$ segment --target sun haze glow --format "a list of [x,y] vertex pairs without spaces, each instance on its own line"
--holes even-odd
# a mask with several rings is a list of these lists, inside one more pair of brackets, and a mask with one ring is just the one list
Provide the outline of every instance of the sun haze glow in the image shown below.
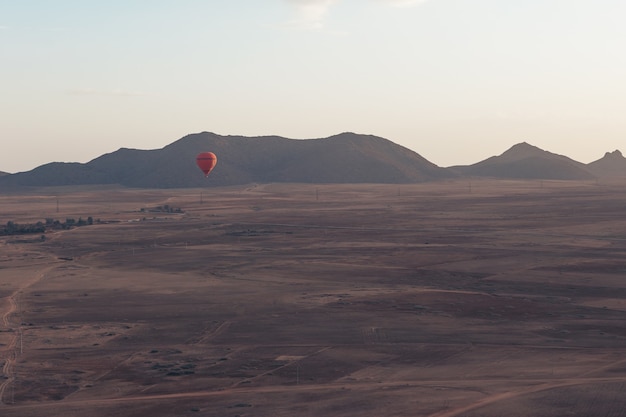
[[319,29],[323,27],[323,21],[330,8],[338,0],[287,0],[296,10],[296,18],[291,22],[290,26],[296,28],[315,29]]
[[191,132],[210,131],[225,135],[277,135],[299,139],[324,137],[346,131],[382,136],[413,150],[439,166],[475,163],[523,141],[586,163],[599,158],[606,152],[620,148],[626,136],[626,120],[622,115],[626,102],[626,58],[622,52],[626,39],[626,2],[614,0],[527,1],[509,2],[498,0],[251,0],[175,2],[160,0],[90,2],[33,0],[0,3],[0,52],[2,56],[0,98],[2,151],[0,155],[0,171],[21,172],[51,161],[84,162],[122,147],[153,149],[162,147]]

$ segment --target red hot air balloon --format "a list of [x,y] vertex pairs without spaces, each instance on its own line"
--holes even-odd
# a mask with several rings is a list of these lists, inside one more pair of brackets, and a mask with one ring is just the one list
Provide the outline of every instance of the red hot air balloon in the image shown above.
[[205,178],[210,173],[215,166],[217,162],[217,158],[215,154],[211,152],[205,152],[198,154],[196,158],[196,162],[198,166],[202,171],[205,175]]

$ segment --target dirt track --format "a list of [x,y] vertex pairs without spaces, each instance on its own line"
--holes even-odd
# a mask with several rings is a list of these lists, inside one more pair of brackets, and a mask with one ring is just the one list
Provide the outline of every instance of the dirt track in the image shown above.
[[[4,222],[94,216],[98,224],[47,234],[45,241],[25,236],[1,238],[0,277],[2,328],[0,344],[5,379],[0,386],[2,416],[295,416],[495,416],[626,415],[621,393],[626,385],[626,301],[626,222],[623,218],[626,196],[622,186],[564,182],[483,182],[468,185],[454,182],[400,186],[372,185],[267,185],[209,190],[200,203],[200,190],[52,190],[62,204],[44,193],[0,197]],[[153,209],[165,204],[183,209],[183,215]]]

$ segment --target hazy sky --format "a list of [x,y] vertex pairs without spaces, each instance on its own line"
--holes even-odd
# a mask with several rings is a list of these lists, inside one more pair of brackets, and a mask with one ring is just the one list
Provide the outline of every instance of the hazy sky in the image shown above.
[[626,0],[94,0],[0,0],[0,171],[21,172],[51,161],[84,162],[122,147],[156,150],[190,133],[209,131],[224,135],[277,135],[297,139],[320,138],[346,131],[378,135],[411,149],[438,165],[470,164],[500,153],[522,140],[582,162],[591,162],[616,149],[626,150]]

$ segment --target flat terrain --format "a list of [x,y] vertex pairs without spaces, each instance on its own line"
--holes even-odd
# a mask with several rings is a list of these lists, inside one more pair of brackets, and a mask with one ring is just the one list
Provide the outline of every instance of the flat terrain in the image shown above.
[[[403,185],[251,185],[246,187],[175,190],[140,190],[108,188],[53,188],[0,196],[0,223],[93,218],[95,224],[41,234],[0,237],[0,414],[4,417],[253,416],[257,417],[362,416],[498,417],[503,416],[626,416],[626,183],[483,181]],[[163,206],[183,211],[170,213]]]

